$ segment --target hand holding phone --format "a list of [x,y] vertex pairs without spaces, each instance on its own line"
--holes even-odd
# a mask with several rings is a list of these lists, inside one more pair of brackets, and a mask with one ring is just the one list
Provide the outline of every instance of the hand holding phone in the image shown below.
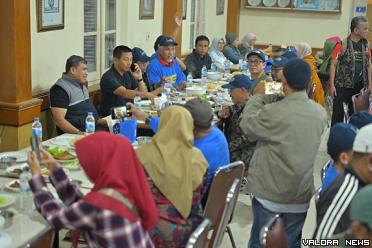
[[130,68],[132,72],[134,72],[138,69],[137,68],[136,64],[132,63]]

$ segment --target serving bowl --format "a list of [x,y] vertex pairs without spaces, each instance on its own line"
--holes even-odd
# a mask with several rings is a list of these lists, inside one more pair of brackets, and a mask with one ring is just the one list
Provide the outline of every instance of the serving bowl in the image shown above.
[[187,87],[186,90],[186,95],[189,96],[201,96],[205,94],[206,93],[206,89],[201,87]]
[[208,72],[208,79],[210,79],[212,81],[217,81],[222,79],[223,74],[220,72]]

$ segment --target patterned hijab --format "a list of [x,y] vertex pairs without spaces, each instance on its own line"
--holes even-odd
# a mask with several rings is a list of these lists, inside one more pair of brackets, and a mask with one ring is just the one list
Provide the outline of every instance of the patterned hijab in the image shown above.
[[302,59],[308,55],[312,54],[312,50],[309,44],[305,42],[300,42],[295,45],[295,48],[297,52],[297,56]]

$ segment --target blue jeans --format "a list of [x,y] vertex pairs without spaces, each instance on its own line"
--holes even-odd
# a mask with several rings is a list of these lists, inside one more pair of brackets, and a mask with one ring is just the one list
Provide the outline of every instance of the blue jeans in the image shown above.
[[257,248],[261,247],[259,237],[260,231],[263,226],[273,217],[277,214],[280,214],[283,219],[286,231],[288,242],[290,248],[301,248],[301,239],[302,229],[306,218],[307,212],[303,213],[278,213],[272,212],[264,208],[261,203],[260,203],[254,198],[252,199],[253,221],[253,226],[252,226],[250,239],[248,245],[249,248]]

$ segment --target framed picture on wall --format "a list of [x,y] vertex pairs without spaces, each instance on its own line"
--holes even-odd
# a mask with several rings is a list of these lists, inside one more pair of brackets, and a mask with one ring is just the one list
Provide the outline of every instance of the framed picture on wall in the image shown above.
[[225,0],[217,0],[216,13],[218,15],[222,15],[224,14]]
[[37,0],[37,31],[40,32],[52,30],[63,29],[64,27],[64,0]]
[[185,20],[187,16],[187,0],[183,0],[182,9],[182,19]]
[[154,12],[155,0],[140,0],[139,18],[140,19],[154,19]]
[[319,10],[320,5],[320,1],[318,0],[297,0],[295,4],[295,8],[299,9],[310,10]]

